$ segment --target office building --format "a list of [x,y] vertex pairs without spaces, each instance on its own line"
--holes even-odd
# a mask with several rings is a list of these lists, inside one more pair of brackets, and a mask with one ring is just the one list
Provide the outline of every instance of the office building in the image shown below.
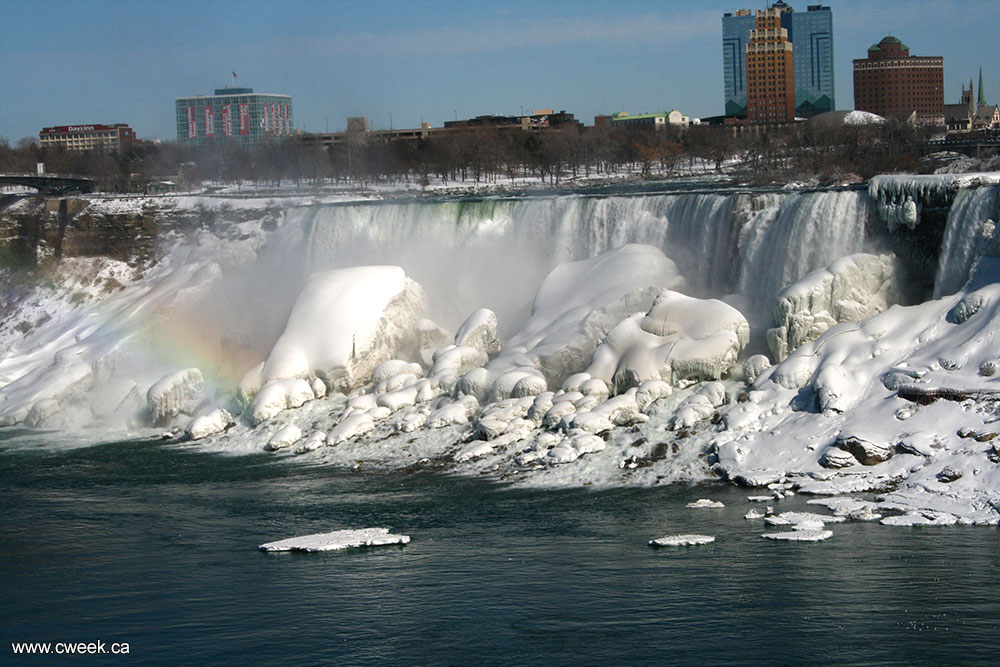
[[795,114],[794,65],[793,46],[788,37],[788,30],[781,26],[781,10],[776,7],[756,12],[756,27],[751,32],[746,49],[747,97],[747,118],[751,124],[782,124],[794,121]]
[[118,152],[129,149],[136,141],[134,130],[127,124],[120,123],[111,125],[93,124],[58,126],[43,128],[39,133],[40,147],[45,148],[52,148],[61,147],[67,150],[81,151],[92,150],[101,150]]
[[293,131],[293,110],[291,97],[286,95],[254,93],[253,88],[231,88],[215,89],[214,95],[177,98],[175,104],[178,142],[183,145],[199,145],[224,141],[238,142],[246,148],[291,136]]
[[867,58],[853,60],[855,108],[887,117],[892,116],[922,124],[945,125],[943,58],[938,56],[910,56],[908,47],[894,36],[886,36],[880,42],[869,47]]
[[[794,78],[795,112],[798,116],[807,117],[835,109],[833,57],[833,25],[831,8],[823,5],[808,5],[806,12],[797,12],[785,2],[779,1],[767,7],[780,13],[781,25],[788,33],[788,38],[794,49]],[[750,37],[750,31],[756,29],[756,16],[747,8],[723,14],[723,51],[725,110],[727,116],[747,116],[747,76],[745,56]]]

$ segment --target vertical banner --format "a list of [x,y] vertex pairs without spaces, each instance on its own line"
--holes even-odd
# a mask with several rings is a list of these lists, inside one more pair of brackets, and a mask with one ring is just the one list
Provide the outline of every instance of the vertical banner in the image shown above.
[[239,134],[242,136],[246,136],[249,132],[249,104],[245,103],[241,103],[239,106]]
[[271,104],[271,113],[272,129],[272,133],[276,135],[279,134],[279,129],[278,108],[277,104]]
[[286,135],[292,135],[291,130],[289,114],[289,105],[284,103],[283,108],[283,117],[285,132]]
[[265,135],[270,134],[269,108],[269,104],[262,104],[262,118],[261,122]]
[[187,106],[188,138],[197,138],[197,127],[196,110],[195,106]]
[[233,134],[233,129],[231,109],[231,105],[227,104],[221,106],[221,113],[222,135],[225,137],[231,137]]
[[214,113],[214,107],[210,106],[204,106],[204,117],[205,137],[210,138],[215,138]]

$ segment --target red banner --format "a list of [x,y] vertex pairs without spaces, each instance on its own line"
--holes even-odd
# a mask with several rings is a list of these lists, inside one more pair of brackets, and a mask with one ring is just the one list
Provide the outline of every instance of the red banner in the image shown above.
[[211,106],[204,106],[204,117],[205,137],[210,138],[215,137],[214,114],[214,108]]
[[249,131],[249,104],[245,103],[241,103],[239,106],[239,133],[242,137],[248,135]]
[[261,122],[264,132],[266,135],[270,134],[269,105],[264,103],[262,106],[262,118]]
[[194,106],[187,106],[188,138],[197,138],[197,127],[196,110]]
[[222,135],[225,137],[231,137],[233,133],[233,129],[231,109],[231,105],[222,105],[221,112]]
[[283,108],[283,119],[285,134],[287,135],[291,135],[291,131],[289,113],[289,105],[284,103]]

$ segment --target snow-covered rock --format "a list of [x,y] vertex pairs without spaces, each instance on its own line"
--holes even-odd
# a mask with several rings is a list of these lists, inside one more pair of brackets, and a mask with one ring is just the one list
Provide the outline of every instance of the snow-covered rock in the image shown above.
[[857,322],[883,311],[898,300],[899,265],[891,255],[875,255],[860,253],[839,259],[827,267],[813,272],[783,289],[778,295],[774,311],[776,326],[767,332],[767,341],[774,359],[781,361],[802,344],[816,339],[829,328],[839,322]]
[[417,325],[425,310],[423,290],[418,284],[406,277],[402,269],[394,266],[361,266],[312,274],[291,309],[284,331],[276,342],[259,374],[261,384],[266,385],[273,380],[319,376],[329,388],[346,393],[370,381],[373,372],[380,363],[403,355],[418,356]]
[[667,290],[662,290],[646,313],[638,313],[623,320],[608,333],[596,351],[587,373],[608,383],[616,394],[651,380],[663,380],[675,385],[682,381],[719,379],[733,364],[749,339],[749,324],[739,311],[720,301],[698,299]]
[[480,351],[487,355],[491,355],[500,351],[501,345],[498,330],[498,323],[496,315],[493,311],[485,308],[477,311],[468,317],[456,332],[454,342],[458,347],[470,347]]
[[308,380],[300,378],[272,379],[257,393],[252,402],[249,411],[252,424],[257,425],[273,417],[284,410],[297,408],[316,397]]
[[302,439],[303,434],[300,428],[293,424],[288,424],[277,431],[269,440],[266,449],[274,451],[289,447]]
[[194,417],[185,429],[186,433],[191,440],[199,440],[224,431],[235,424],[235,421],[230,413],[222,408],[214,408]]
[[154,384],[147,392],[148,423],[155,426],[166,426],[174,418],[181,414],[192,414],[205,399],[205,381],[199,368],[189,368],[168,375]]

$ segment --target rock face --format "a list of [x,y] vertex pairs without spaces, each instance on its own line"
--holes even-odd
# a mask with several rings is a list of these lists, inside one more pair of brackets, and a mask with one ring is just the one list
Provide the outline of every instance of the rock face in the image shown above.
[[499,351],[501,346],[498,330],[498,323],[496,315],[491,309],[481,309],[473,313],[459,328],[454,338],[455,345],[474,348],[483,352],[487,355],[492,355]]
[[809,274],[780,292],[774,310],[775,327],[767,331],[767,342],[775,361],[782,361],[794,350],[804,343],[815,340],[834,324],[845,322],[857,322],[885,310],[898,299],[898,280],[899,270],[896,260],[890,255],[874,255],[859,253],[836,260],[826,268]]
[[893,448],[883,444],[875,443],[857,436],[841,434],[834,443],[836,447],[851,454],[861,464],[870,466],[879,464],[890,459],[893,455]]
[[147,393],[147,414],[149,423],[155,426],[167,426],[174,417],[182,414],[193,414],[205,399],[205,383],[201,371],[196,368],[189,368],[166,376],[151,387]]

